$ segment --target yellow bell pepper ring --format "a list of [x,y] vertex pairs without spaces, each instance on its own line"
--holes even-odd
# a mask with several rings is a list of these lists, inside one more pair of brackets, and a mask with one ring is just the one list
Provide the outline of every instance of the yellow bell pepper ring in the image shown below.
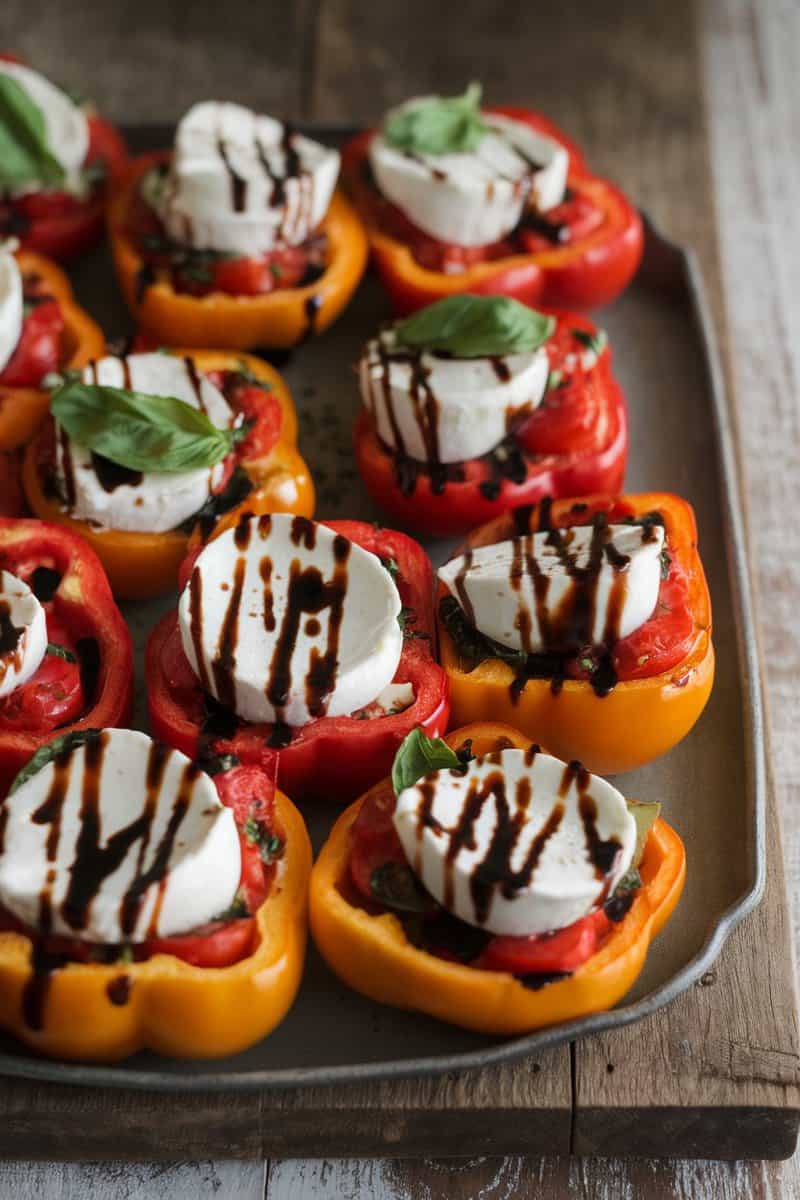
[[[633,985],[643,966],[651,939],[662,929],[678,902],[685,880],[685,851],[680,837],[664,820],[657,819],[649,834],[639,868],[642,883],[626,915],[612,929],[593,956],[568,977],[550,982],[536,990],[525,987],[512,973],[477,968],[440,958],[410,943],[396,914],[386,910],[376,915],[349,900],[349,865],[352,827],[366,796],[346,810],[334,827],[312,870],[310,893],[310,924],[315,944],[332,969],[348,986],[380,1003],[404,1009],[424,1012],[448,1023],[492,1035],[520,1035],[613,1007]],[[483,722],[450,733],[445,740],[456,751],[470,738],[474,755],[483,755],[499,747],[527,748],[531,741],[506,725]]]
[[142,330],[162,343],[197,347],[212,346],[245,350],[260,346],[286,349],[327,328],[341,314],[362,277],[368,258],[367,236],[353,206],[340,191],[335,192],[319,231],[326,236],[328,249],[325,270],[315,282],[294,287],[277,288],[262,295],[233,295],[219,290],[200,296],[175,290],[167,272],[155,268],[150,276],[130,227],[141,177],[157,163],[169,161],[169,154],[149,154],[135,160],[114,193],[109,207],[108,228],[116,271],[128,308]]
[[302,976],[307,932],[307,891],[313,853],[302,816],[284,794],[275,793],[275,817],[286,838],[280,870],[267,897],[256,913],[258,946],[251,955],[228,967],[195,967],[171,955],[157,954],[143,962],[106,964],[74,962],[53,971],[48,979],[40,1029],[32,1029],[25,1018],[25,994],[33,975],[31,939],[17,932],[0,933],[0,1028],[12,1033],[35,1052],[62,1059],[101,1062],[117,1061],[143,1048],[177,1058],[208,1059],[236,1054],[267,1036],[282,1020],[294,1000]]

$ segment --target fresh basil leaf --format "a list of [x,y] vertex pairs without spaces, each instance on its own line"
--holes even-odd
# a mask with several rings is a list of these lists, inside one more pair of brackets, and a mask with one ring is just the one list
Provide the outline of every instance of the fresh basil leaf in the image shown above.
[[636,824],[637,840],[631,864],[631,870],[638,868],[642,858],[649,833],[659,816],[661,805],[657,802],[645,802],[627,799],[626,803],[628,810],[633,817]]
[[261,858],[264,863],[268,864],[281,855],[284,844],[282,839],[273,834],[254,818],[249,818],[245,823],[243,831],[247,841],[259,847]]
[[52,655],[70,663],[75,663],[77,660],[75,655],[66,648],[56,643],[48,642],[46,649],[46,653]]
[[128,469],[152,473],[184,472],[214,466],[246,435],[246,428],[220,429],[213,425],[205,413],[174,397],[150,395],[116,387],[67,381],[51,397],[51,413],[74,441]]
[[539,348],[551,335],[555,326],[555,318],[538,312],[511,298],[504,296],[481,296],[455,293],[423,309],[394,325],[394,333],[399,343],[412,349],[445,352],[460,358],[485,357],[530,352]]
[[479,145],[487,130],[480,108],[482,86],[472,82],[462,95],[447,98],[436,96],[420,98],[391,111],[387,116],[383,129],[383,135],[388,144],[398,149],[417,154],[437,155],[472,151]]
[[408,734],[397,751],[392,768],[392,784],[395,792],[398,796],[405,788],[413,786],[418,780],[430,772],[445,769],[463,770],[464,765],[459,757],[447,744],[443,739],[429,739],[421,728],[417,727]]
[[253,371],[245,360],[239,359],[237,363],[236,374],[242,379],[250,385],[258,387],[267,392],[272,391],[272,386],[270,381],[259,376]]
[[55,186],[63,183],[65,174],[61,165],[48,148],[44,115],[22,86],[11,75],[3,73],[0,77],[0,186],[11,187],[34,183]]
[[25,783],[51,762],[63,754],[71,753],[81,746],[97,740],[101,736],[101,731],[96,729],[88,729],[65,733],[38,749],[29,761],[20,771],[14,779],[9,790],[9,795],[14,793]]
[[402,912],[423,913],[431,909],[433,903],[420,886],[409,866],[398,861],[388,861],[373,870],[370,879],[370,890],[377,901],[386,907]]

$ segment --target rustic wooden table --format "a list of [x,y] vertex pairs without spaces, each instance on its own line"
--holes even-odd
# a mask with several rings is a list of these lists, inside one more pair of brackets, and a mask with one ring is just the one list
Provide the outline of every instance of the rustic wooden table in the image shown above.
[[[800,748],[795,732],[800,696],[800,526],[785,518],[800,498],[800,237],[797,78],[800,73],[800,7],[792,0],[672,0],[671,4],[569,0],[525,6],[506,0],[356,4],[350,0],[295,0],[295,4],[229,2],[220,21],[219,5],[199,0],[189,8],[176,0],[48,5],[31,0],[3,0],[0,44],[14,47],[56,78],[83,80],[104,111],[124,121],[169,119],[195,99],[217,95],[305,118],[369,121],[394,100],[427,90],[454,90],[472,77],[484,79],[489,100],[511,100],[546,109],[583,142],[596,169],[615,175],[675,239],[695,245],[704,265],[734,387],[745,485],[750,505],[752,565],[761,593],[762,635],[773,730],[772,755],[795,929],[800,928]],[[566,1159],[202,1162],[172,1166],[27,1164],[0,1165],[0,1200],[95,1196],[251,1200],[304,1197],[403,1198],[544,1196],[753,1197],[800,1195],[800,1156],[783,1164]],[[748,1045],[742,1063],[728,1065],[766,1088],[800,1080],[796,1055]],[[758,993],[758,981],[743,979],[717,1000],[733,1022],[741,989],[769,1009],[773,998]],[[745,946],[764,932],[756,915],[734,935]],[[623,1031],[614,1053],[635,1053],[635,1038]]]

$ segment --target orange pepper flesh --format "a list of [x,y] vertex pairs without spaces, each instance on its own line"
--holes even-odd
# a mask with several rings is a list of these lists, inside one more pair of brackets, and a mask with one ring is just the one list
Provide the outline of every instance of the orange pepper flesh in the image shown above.
[[[105,337],[100,327],[75,301],[69,280],[61,268],[42,255],[29,251],[19,251],[16,258],[23,275],[34,274],[40,277],[48,294],[52,295],[57,301],[65,322],[62,350],[62,368],[75,369],[83,366],[92,359],[101,357],[105,350]],[[29,441],[47,414],[49,406],[49,393],[39,388],[27,387],[12,387],[0,385],[0,452],[13,451]]]
[[[45,494],[37,463],[37,444],[35,440],[28,447],[23,468],[23,484],[28,503],[35,514],[43,519],[64,525],[83,536],[97,553],[103,563],[116,596],[122,598],[154,597],[177,586],[178,568],[187,551],[188,536],[179,530],[155,533],[95,529],[87,522],[74,519],[65,512],[58,501]],[[242,462],[256,485],[246,501],[250,509],[259,512],[289,512],[309,517],[313,515],[315,499],[313,483],[307,466],[296,448],[297,420],[291,396],[281,376],[269,364],[254,356],[223,351],[175,350],[178,355],[190,354],[200,371],[235,370],[242,363],[256,376],[269,384],[272,394],[280,403],[282,415],[280,438],[267,456]]]
[[[658,819],[650,833],[639,868],[642,884],[627,914],[613,929],[596,953],[568,978],[550,983],[535,991],[527,988],[510,973],[478,969],[436,957],[410,944],[399,920],[391,911],[375,915],[349,903],[339,886],[348,876],[351,841],[350,832],[364,798],[346,810],[334,827],[312,870],[310,893],[310,920],[313,939],[328,964],[350,987],[385,1005],[424,1012],[446,1022],[489,1034],[518,1035],[613,1007],[631,987],[642,969],[651,939],[662,929],[678,902],[685,879],[685,851],[680,837],[666,822]],[[487,754],[504,738],[517,748],[528,748],[530,740],[504,724],[482,722],[450,733],[445,740],[456,750],[470,737],[475,755]]]
[[[514,668],[498,659],[488,657],[469,673],[461,668],[456,647],[437,615],[441,661],[451,682],[451,723],[457,725],[492,718],[510,723],[563,759],[578,759],[593,773],[612,774],[636,768],[667,752],[688,734],[706,706],[713,684],[714,672],[710,595],[697,549],[697,530],[691,506],[677,497],[659,492],[619,497],[639,515],[656,509],[663,514],[670,551],[689,573],[689,603],[694,619],[696,635],[692,650],[676,667],[655,676],[619,681],[608,695],[598,696],[587,681],[566,679],[558,692],[553,690],[550,679],[528,679],[519,697],[513,694]],[[511,517],[502,517],[473,532],[465,543],[473,547],[497,542],[514,535]],[[552,502],[554,517],[575,503],[570,499]],[[589,505],[598,497],[583,497]]]
[[131,201],[142,175],[156,163],[169,160],[169,154],[149,154],[134,161],[113,196],[108,213],[109,236],[117,274],[129,310],[144,331],[164,343],[196,347],[215,346],[230,349],[248,349],[259,346],[288,348],[325,329],[343,310],[360,280],[366,266],[368,251],[367,237],[353,207],[341,192],[336,192],[318,231],[327,235],[329,251],[327,267],[319,280],[305,286],[276,290],[260,296],[237,296],[216,292],[200,297],[177,292],[166,278],[158,278],[139,294],[140,272],[144,264],[128,228]]
[[[265,1037],[282,1020],[294,1000],[302,976],[306,939],[307,890],[313,854],[302,816],[282,792],[275,795],[275,816],[286,837],[283,867],[256,916],[259,942],[253,954],[227,968],[198,968],[169,955],[158,954],[143,962],[126,964],[72,963],[55,971],[49,979],[42,1030],[31,1030],[23,1018],[23,995],[32,974],[30,939],[19,933],[0,933],[0,1025],[38,1053],[64,1059],[103,1062],[115,1061],[144,1048],[177,1058],[214,1058],[238,1053]],[[108,991],[122,977],[127,978],[128,1002],[115,1005]]]

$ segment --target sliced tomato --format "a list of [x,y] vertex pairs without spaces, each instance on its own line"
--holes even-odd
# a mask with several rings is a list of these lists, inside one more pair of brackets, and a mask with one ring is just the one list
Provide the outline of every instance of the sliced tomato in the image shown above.
[[255,459],[268,455],[280,438],[283,415],[279,399],[266,388],[250,383],[241,375],[234,371],[215,371],[208,373],[210,379],[223,393],[231,406],[238,412],[242,413],[251,426],[246,438],[237,445],[237,456],[241,459]]
[[595,953],[599,943],[610,927],[610,923],[603,910],[599,909],[564,928],[553,932],[525,937],[493,936],[479,958],[472,965],[488,970],[505,971],[518,975],[567,973],[575,971]]
[[371,879],[376,869],[390,862],[408,863],[392,819],[395,803],[394,792],[388,787],[369,795],[362,805],[351,830],[352,844],[350,863],[350,872],[353,883],[365,898],[374,902],[375,898],[371,888]]
[[651,618],[627,637],[616,643],[613,656],[614,665],[619,678],[624,680],[647,677],[667,671],[676,666],[689,654],[696,635],[694,620],[690,605],[688,582],[683,568],[673,559],[670,564],[668,579],[661,582],[656,609]]
[[604,211],[592,202],[589,197],[581,193],[575,193],[560,204],[548,210],[543,215],[543,219],[555,230],[560,230],[560,235],[557,241],[523,222],[518,231],[517,238],[523,251],[529,253],[538,253],[552,250],[555,246],[568,246],[590,235],[603,224],[605,217]]
[[223,968],[234,964],[247,956],[252,952],[256,929],[254,918],[238,918],[231,920],[213,922],[189,934],[172,937],[148,939],[141,947],[141,957],[148,958],[156,954],[167,954],[172,955],[193,966],[208,968]]
[[48,640],[73,656],[72,662],[54,653],[46,653],[37,671],[28,682],[17,688],[0,701],[0,727],[6,730],[21,730],[31,733],[49,733],[61,726],[79,719],[86,707],[78,657],[72,640],[67,631],[48,613]]
[[11,358],[0,375],[0,384],[9,387],[37,387],[45,375],[58,370],[61,359],[61,340],[64,327],[64,319],[57,301],[51,297],[34,304],[25,317],[19,341]]

